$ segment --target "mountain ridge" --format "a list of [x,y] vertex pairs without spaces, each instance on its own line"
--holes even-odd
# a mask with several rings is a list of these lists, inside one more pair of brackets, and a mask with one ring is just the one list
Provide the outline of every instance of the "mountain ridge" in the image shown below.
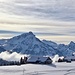
[[[52,41],[42,40],[39,39],[31,32],[27,33],[24,33],[20,35],[12,37],[13,38],[8,39],[0,40],[0,45],[3,49],[4,47],[4,52],[5,50],[19,53],[23,54],[36,55],[48,55],[52,56],[57,54],[61,56],[72,56],[72,55],[75,51],[75,44],[72,40],[68,45],[62,44],[58,44]],[[0,50],[1,53],[3,51],[1,50]]]

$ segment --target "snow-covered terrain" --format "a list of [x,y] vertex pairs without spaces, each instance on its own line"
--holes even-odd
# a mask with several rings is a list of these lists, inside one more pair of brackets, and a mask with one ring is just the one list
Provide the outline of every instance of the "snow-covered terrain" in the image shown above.
[[53,56],[57,54],[61,56],[72,56],[72,55],[75,51],[75,44],[72,40],[68,45],[62,44],[58,44],[52,41],[42,40],[39,39],[31,32],[27,33],[24,33],[20,35],[13,37],[9,39],[4,39],[0,40],[0,49],[1,47],[0,52],[6,51],[5,50],[19,53],[23,54],[38,55],[46,55]]
[[75,62],[71,62],[73,63],[55,63],[52,65],[47,65],[33,64],[27,64],[19,66],[0,66],[0,75],[11,75],[9,74],[14,75],[75,75]]

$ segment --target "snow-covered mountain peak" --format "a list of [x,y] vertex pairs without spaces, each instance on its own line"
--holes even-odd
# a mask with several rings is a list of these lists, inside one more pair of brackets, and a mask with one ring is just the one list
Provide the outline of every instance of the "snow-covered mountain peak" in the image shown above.
[[69,42],[71,43],[67,45],[63,44],[58,44],[52,41],[42,40],[44,41],[42,41],[35,36],[32,32],[28,32],[30,33],[24,33],[20,35],[13,37],[9,39],[0,40],[0,46],[3,48],[0,48],[1,49],[0,52],[7,50],[7,51],[12,52],[16,52],[24,54],[37,55],[53,55],[57,54],[61,56],[64,55],[62,56],[67,56],[72,55],[75,51],[75,43],[73,41]]
[[31,38],[32,36],[35,37],[35,35],[31,32],[27,33],[24,33],[20,35],[14,37],[9,40],[13,39],[16,40],[17,40],[25,38],[30,36]]
[[75,45],[75,44],[72,40],[69,45],[70,46],[71,46]]
[[75,44],[72,40],[68,46],[69,49],[75,52]]
[[20,35],[16,36],[13,37],[7,40],[8,41],[4,43],[7,44],[9,43],[10,44],[16,44],[21,43],[21,42],[26,40],[35,38],[35,35],[31,32],[27,33],[24,33]]
[[13,37],[13,38],[7,40],[7,42],[6,42],[1,46],[5,47],[3,48],[9,51],[10,50],[12,50],[12,52],[16,52],[24,54],[38,55],[47,55],[51,52],[53,52],[53,53],[50,54],[54,54],[56,53],[52,51],[54,51],[55,50],[51,47],[50,47],[46,44],[40,40],[31,32],[27,33],[24,33],[18,36]]
[[28,36],[35,36],[31,31],[28,33],[24,33],[19,36],[26,38],[24,37]]

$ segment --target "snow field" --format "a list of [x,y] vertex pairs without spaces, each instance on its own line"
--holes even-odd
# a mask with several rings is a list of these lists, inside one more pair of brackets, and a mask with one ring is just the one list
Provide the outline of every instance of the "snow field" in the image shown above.
[[53,63],[52,65],[48,65],[34,64],[27,64],[19,66],[0,66],[0,75],[75,75],[75,62],[71,62],[73,63]]

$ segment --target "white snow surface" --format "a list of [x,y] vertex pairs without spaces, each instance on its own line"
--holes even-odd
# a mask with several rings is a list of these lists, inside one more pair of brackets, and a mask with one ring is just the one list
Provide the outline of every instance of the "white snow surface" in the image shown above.
[[65,63],[55,63],[52,65],[48,65],[34,64],[27,64],[19,66],[0,66],[0,75],[11,75],[9,74],[14,75],[75,75],[75,62],[69,63],[63,62]]

